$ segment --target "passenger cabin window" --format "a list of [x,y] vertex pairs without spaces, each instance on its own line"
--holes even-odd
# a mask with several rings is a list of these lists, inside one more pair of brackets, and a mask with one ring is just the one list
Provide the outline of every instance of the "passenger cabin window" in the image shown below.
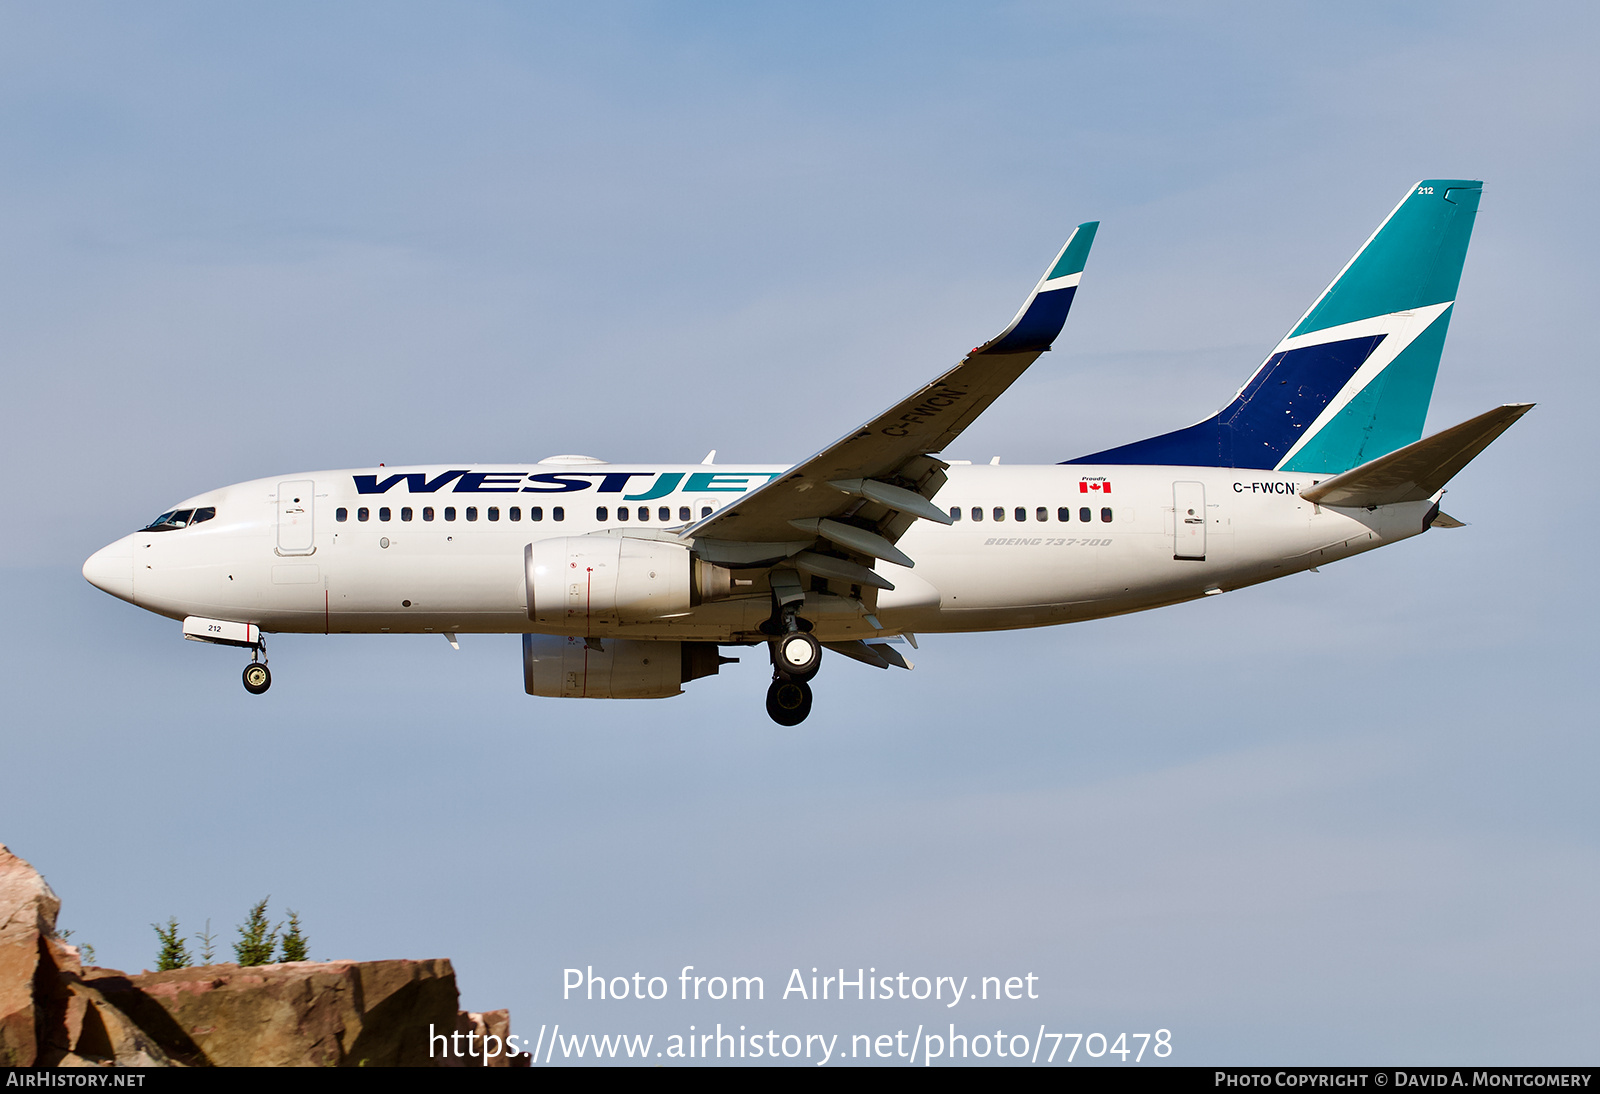
[[702,518],[709,517],[713,511],[713,507],[709,505],[702,505],[700,514]]
[[487,510],[487,519],[492,522],[497,522],[500,518],[500,511],[498,507],[489,507]]
[[364,523],[370,519],[370,510],[366,507],[361,507],[357,509],[357,520]]
[[520,522],[521,518],[521,511],[520,507],[514,506],[509,509],[508,515],[510,522]]
[[992,513],[993,519],[997,522],[1001,522],[1005,520],[1005,511],[1003,507],[997,506],[993,508]]
[[544,512],[542,507],[535,506],[529,508],[529,520],[536,522],[544,520]]
[[412,522],[414,515],[414,510],[410,507],[402,507],[401,512],[401,518],[402,522]]
[[626,522],[630,520],[630,509],[624,506],[617,509],[617,517],[619,521]]
[[424,507],[422,512],[423,520],[426,522],[432,522],[435,518],[435,509],[431,507]]
[[1103,507],[1100,511],[1100,521],[1110,523],[1113,519],[1113,510],[1109,507]]
[[596,519],[599,521],[604,522],[609,519],[608,508],[604,506],[601,506],[596,508]]
[[661,506],[658,510],[658,519],[663,522],[669,522],[671,518],[671,511],[669,506]]
[[552,507],[552,516],[555,521],[564,521],[564,507]]
[[1088,522],[1092,521],[1092,510],[1086,506],[1079,509],[1079,520],[1082,522]]
[[381,507],[379,510],[379,521],[387,522],[391,520],[391,509],[388,507]]
[[962,509],[958,506],[951,506],[948,513],[953,521],[958,521],[962,519]]
[[688,506],[679,506],[679,520],[686,522],[692,519],[691,514],[691,508]]
[[1060,507],[1057,511],[1057,518],[1059,522],[1070,522],[1071,518],[1071,511],[1070,507]]
[[1014,517],[1017,522],[1026,522],[1027,518],[1027,512],[1025,507],[1017,506],[1014,511]]
[[344,507],[340,507],[336,509],[335,518],[337,522],[346,522],[348,519],[348,509]]
[[470,522],[475,522],[478,518],[478,508],[475,506],[468,506],[465,511],[466,520]]
[[450,522],[456,519],[457,512],[455,507],[445,507],[444,512],[444,517],[445,521]]
[[637,519],[641,522],[648,522],[650,518],[649,506],[639,506]]
[[983,511],[981,507],[973,506],[971,509],[971,519],[976,522],[981,522],[983,519]]
[[1039,522],[1048,522],[1048,512],[1046,507],[1037,507],[1036,512],[1036,520]]

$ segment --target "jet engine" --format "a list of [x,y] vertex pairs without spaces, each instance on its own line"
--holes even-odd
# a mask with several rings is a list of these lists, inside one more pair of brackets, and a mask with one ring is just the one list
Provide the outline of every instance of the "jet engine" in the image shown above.
[[523,634],[524,686],[527,694],[550,697],[625,698],[660,698],[681,694],[681,683],[718,673],[721,664],[737,660],[720,656],[715,643],[607,639],[601,640],[544,635]]
[[591,636],[598,627],[647,621],[687,614],[697,604],[729,596],[732,588],[731,571],[696,558],[686,544],[625,536],[595,535],[548,539],[529,544],[525,549],[526,588],[529,618],[542,629]]

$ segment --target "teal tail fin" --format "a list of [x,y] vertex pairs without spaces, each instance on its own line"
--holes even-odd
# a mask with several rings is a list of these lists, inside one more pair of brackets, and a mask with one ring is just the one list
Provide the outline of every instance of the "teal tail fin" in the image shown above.
[[1214,466],[1340,473],[1420,439],[1482,190],[1477,181],[1425,180],[1414,186],[1226,407],[1213,417],[1184,429],[1067,462]]

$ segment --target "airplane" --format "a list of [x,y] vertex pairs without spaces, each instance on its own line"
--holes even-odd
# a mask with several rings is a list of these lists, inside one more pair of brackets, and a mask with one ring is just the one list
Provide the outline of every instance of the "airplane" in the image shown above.
[[251,650],[242,681],[253,695],[270,688],[266,633],[442,633],[456,648],[459,633],[521,633],[525,692],[542,697],[668,698],[729,662],[721,648],[766,646],[773,672],[765,707],[785,727],[805,721],[824,650],[878,668],[913,667],[897,645],[917,646],[917,635],[1061,625],[1195,600],[1307,570],[1438,528],[1462,526],[1439,509],[1446,483],[1534,404],[1506,404],[1426,438],[1421,436],[1481,192],[1479,181],[1429,179],[1413,187],[1222,409],[1194,425],[1055,464],[1017,467],[941,458],[955,440],[1057,340],[1074,300],[1099,223],[1074,229],[1007,327],[935,380],[796,464],[715,464],[621,465],[582,455],[556,455],[531,464],[453,464],[299,472],[223,487],[185,500],[89,557],[82,573],[98,589],[181,623],[185,639]]

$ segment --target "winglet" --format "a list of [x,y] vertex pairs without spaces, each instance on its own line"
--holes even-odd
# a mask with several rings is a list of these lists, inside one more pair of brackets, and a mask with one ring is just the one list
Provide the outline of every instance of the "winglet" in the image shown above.
[[973,354],[1003,354],[1047,351],[1063,328],[1100,222],[1086,222],[1075,229],[1012,321],[1001,334],[973,350]]

